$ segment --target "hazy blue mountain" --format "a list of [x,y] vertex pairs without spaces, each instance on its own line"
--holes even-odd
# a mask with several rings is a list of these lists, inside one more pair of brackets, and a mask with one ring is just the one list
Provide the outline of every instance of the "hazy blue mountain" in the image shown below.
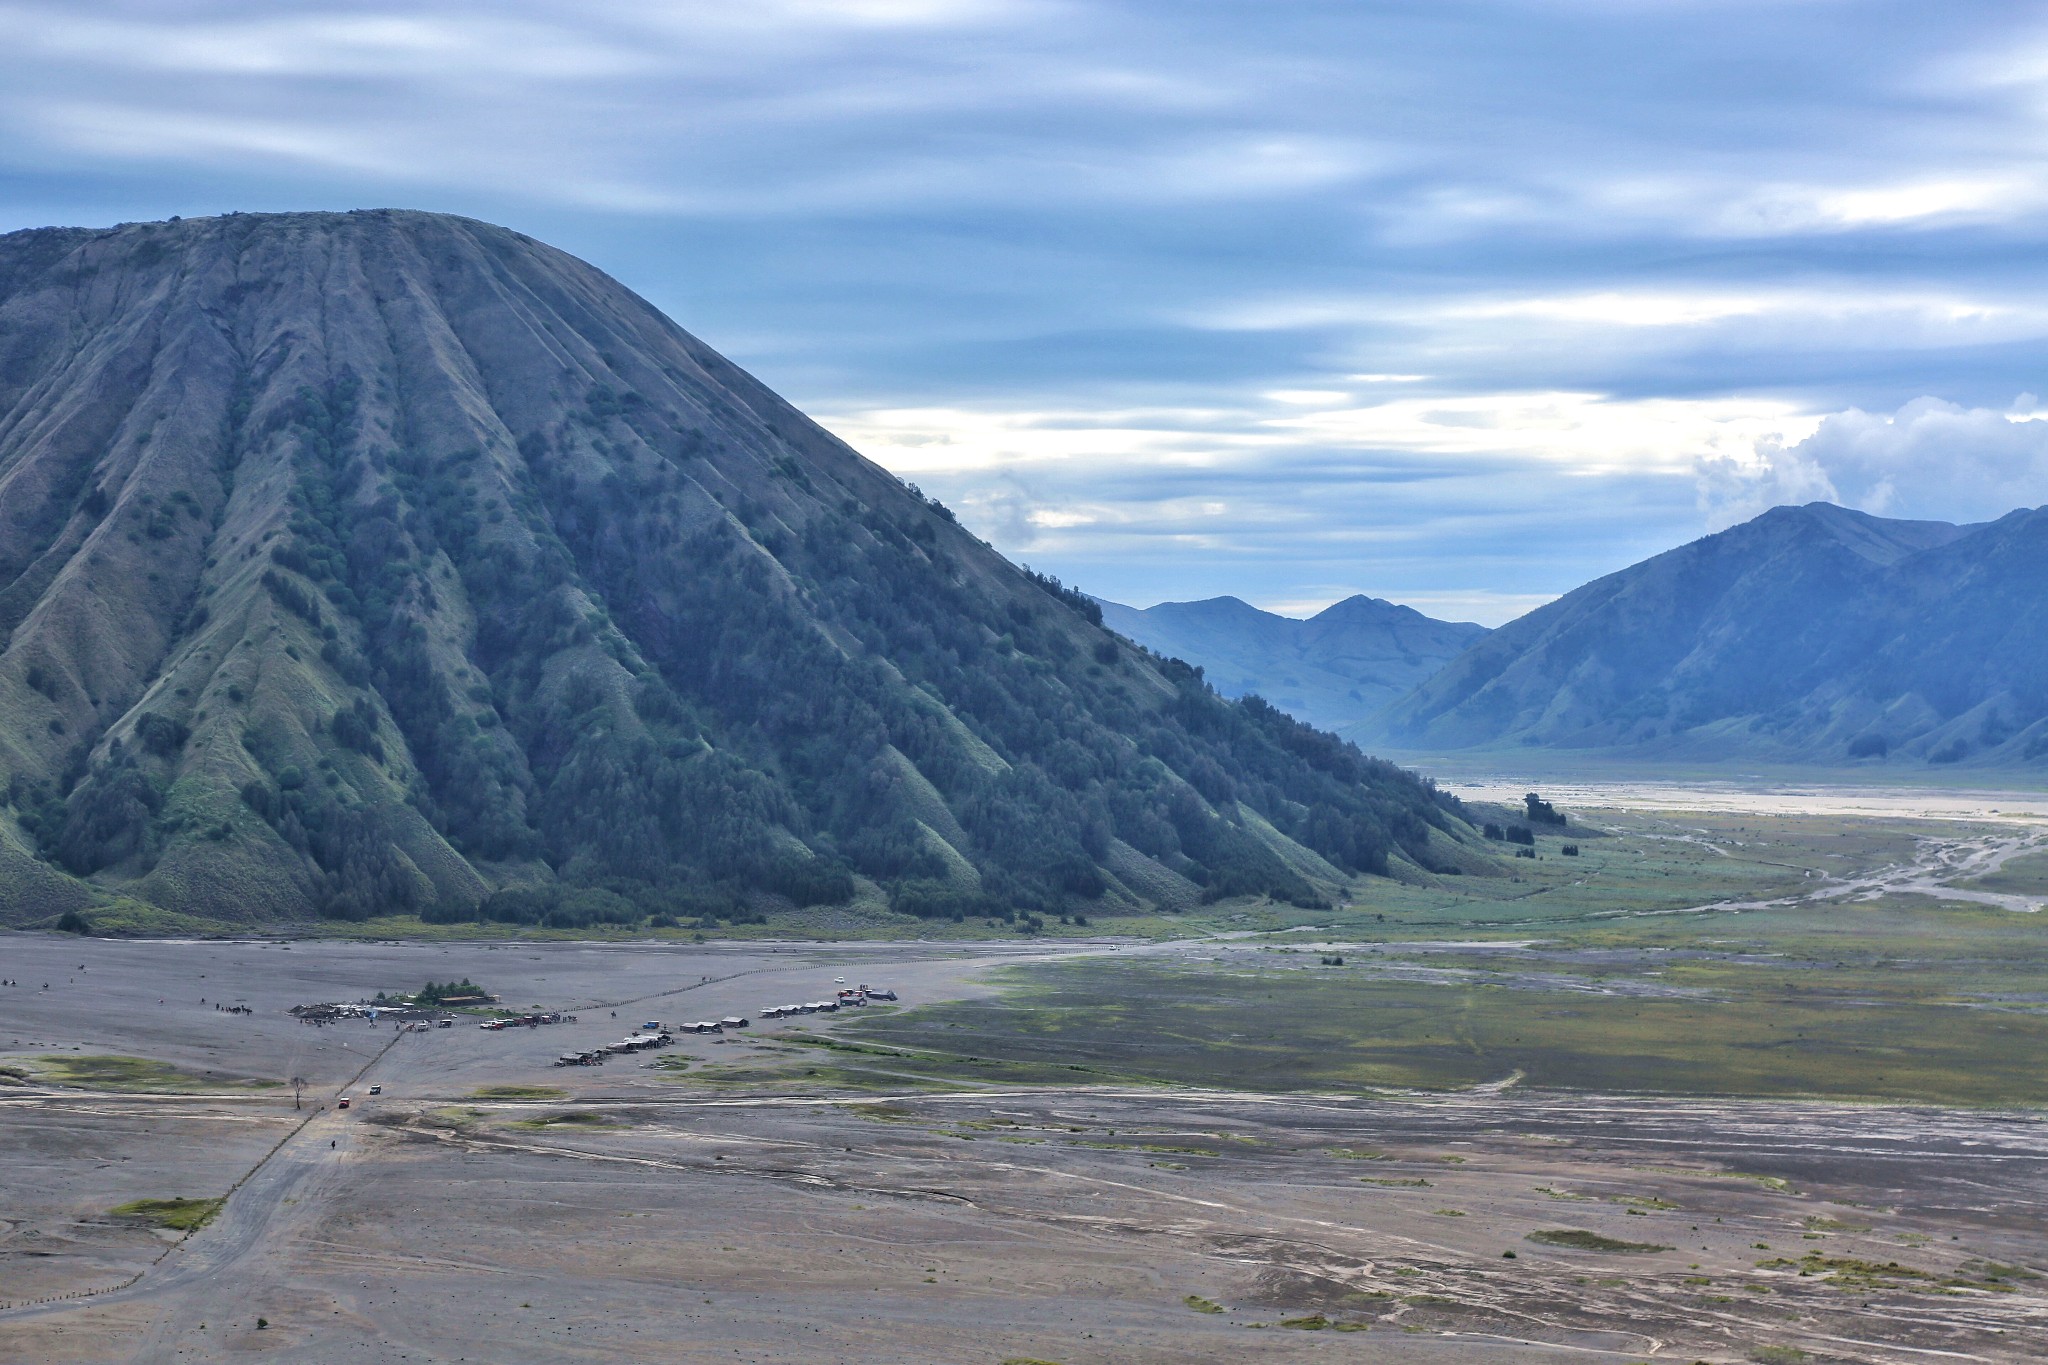
[[1306,621],[1264,612],[1234,597],[1165,603],[1143,610],[1103,601],[1104,624],[1153,651],[1199,665],[1224,696],[1255,694],[1312,725],[1333,729],[1355,724],[1406,693],[1487,633],[1483,626],[1435,620],[1411,608],[1360,595],[1339,602]]
[[1590,583],[1498,630],[1355,732],[1411,751],[1503,745],[1604,749],[1653,756],[1827,762],[2041,763],[2048,760],[2048,509],[2024,510],[1976,527],[1884,519],[1825,504],[1782,508]]

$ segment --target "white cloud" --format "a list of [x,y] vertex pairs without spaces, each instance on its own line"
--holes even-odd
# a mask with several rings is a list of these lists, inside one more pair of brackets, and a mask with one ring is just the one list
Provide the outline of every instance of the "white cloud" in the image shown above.
[[79,151],[131,159],[157,157],[241,159],[253,157],[356,173],[401,176],[409,173],[409,159],[384,139],[314,121],[198,114],[166,109],[84,102],[53,105],[37,111],[36,123]]
[[1585,474],[1686,469],[1695,460],[1728,449],[1753,449],[1757,442],[1809,430],[1811,422],[1793,403],[1768,398],[1617,398],[1595,393],[1552,391],[1414,398],[1265,419],[1260,426],[1324,447],[1395,450],[1445,456],[1484,456],[1543,462],[1565,473]]
[[1814,203],[1820,217],[1844,227],[1899,224],[1921,219],[1960,215],[2017,214],[2039,210],[2043,199],[2043,183],[2007,178],[1926,180],[1821,194]]
[[1261,396],[1270,401],[1291,406],[1314,407],[1327,407],[1348,402],[1352,395],[1340,390],[1318,389],[1277,389],[1268,391]]
[[2033,411],[2033,397],[2024,394],[2009,411],[1964,407],[1932,397],[1922,397],[1885,416],[1852,409],[1824,417],[1806,438],[1789,445],[1764,440],[1747,459],[1725,453],[1700,460],[1698,470],[1701,506],[1716,529],[1733,524],[1773,505],[1822,500],[1885,516],[1967,522],[1993,519],[2015,508],[2048,503],[2048,422]]
[[1005,470],[1079,460],[1106,475],[1113,467],[1245,467],[1310,452],[1385,452],[1453,461],[1540,463],[1565,474],[1686,473],[1700,460],[1722,456],[1745,459],[1761,444],[1805,437],[1817,421],[1787,401],[1764,398],[1620,398],[1594,393],[1552,391],[1428,396],[1358,404],[1343,390],[1273,390],[1235,403],[1204,406],[1003,411],[992,407],[859,410],[818,419],[857,449],[902,476]]
[[1688,236],[1742,238],[1835,235],[1859,230],[2006,222],[2039,216],[2048,206],[2048,161],[2015,158],[2002,151],[1981,157],[1978,169],[1965,173],[1920,174],[1833,182],[1701,174],[1640,180],[1621,178],[1592,183],[1565,197],[1576,200],[1575,208],[1612,214],[1618,221],[1660,226]]
[[[1418,347],[1525,344],[1532,338],[1570,333],[1612,345],[1641,345],[1631,333],[1658,331],[1695,337],[1746,331],[1779,346],[1805,341],[1816,345],[1979,344],[2048,336],[2048,299],[2010,288],[2000,292],[1919,286],[1751,287],[1744,288],[1619,288],[1531,293],[1356,295],[1270,296],[1218,302],[1186,319],[1191,325],[1223,331],[1257,331],[1397,325],[1412,330]],[[1421,376],[1390,375],[1381,379],[1413,380]]]
[[20,56],[75,63],[86,68],[180,73],[218,78],[368,77],[383,82],[414,77],[443,78],[461,74],[556,80],[606,78],[649,70],[656,55],[639,46],[593,34],[588,26],[523,20],[488,14],[436,17],[396,12],[269,14],[201,21],[165,13],[107,17],[81,14],[72,9],[18,4],[0,7],[0,37]]
[[916,478],[932,473],[1003,472],[1054,462],[1085,461],[1099,469],[1107,465],[1212,464],[1232,450],[1247,451],[1284,444],[1284,437],[1251,430],[1245,413],[1212,408],[1005,410],[965,407],[868,410],[818,416],[818,421],[861,452],[901,476]]

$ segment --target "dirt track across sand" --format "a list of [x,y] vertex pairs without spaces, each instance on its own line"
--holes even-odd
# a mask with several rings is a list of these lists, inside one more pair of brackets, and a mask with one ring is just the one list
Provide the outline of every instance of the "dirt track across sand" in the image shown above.
[[[213,1082],[306,1073],[321,1106],[377,1052],[353,1109],[294,1112],[286,1089],[112,1095],[30,1084],[0,1091],[0,1177],[8,1194],[0,1261],[10,1301],[99,1292],[0,1311],[0,1359],[17,1360],[566,1361],[1121,1361],[1389,1359],[1454,1362],[1718,1360],[1803,1349],[1815,1360],[2026,1360],[2048,1326],[2048,1298],[2018,1263],[2038,1253],[2048,1192],[2048,1125],[2029,1114],[1563,1096],[1504,1086],[1444,1096],[1268,1096],[1173,1088],[1066,1087],[888,1094],[717,1093],[636,1057],[593,1069],[549,1067],[552,1057],[651,1019],[714,1017],[827,993],[836,975],[896,986],[908,1001],[973,992],[982,968],[1044,947],[744,947],[136,945],[20,937],[10,942],[28,987],[0,992],[0,1042],[21,1057],[77,1049],[162,1059]],[[308,1029],[284,1006],[465,975],[525,1004],[577,1009],[579,1024],[490,1034],[470,1027],[402,1037],[363,1024]],[[181,1241],[107,1212],[134,1197],[211,1197],[233,1190],[217,1220]],[[690,1039],[676,1050],[694,1063],[777,1045],[769,1023],[737,1042]],[[474,1098],[488,1085],[554,1086],[560,1094],[519,1100]],[[213,992],[248,998],[255,1015],[215,1013]]]

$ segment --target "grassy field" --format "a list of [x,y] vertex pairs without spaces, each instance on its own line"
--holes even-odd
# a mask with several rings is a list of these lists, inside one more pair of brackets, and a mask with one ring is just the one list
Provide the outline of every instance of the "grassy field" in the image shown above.
[[[1250,931],[1171,949],[1005,969],[1000,996],[850,1020],[831,1035],[784,1032],[777,1051],[738,1065],[706,1065],[689,1074],[691,1084],[890,1086],[1112,1082],[1291,1090],[1464,1087],[1505,1081],[1572,1090],[2026,1106],[2048,1104],[2048,923],[2042,917],[1921,894],[1784,901],[1820,887],[1819,873],[1848,876],[1909,860],[1920,841],[1982,832],[1928,821],[1633,816],[1568,859],[1546,838],[1538,860],[1519,860],[1518,878],[1439,878],[1435,884],[1373,883],[1342,909],[1318,912],[1266,905],[1212,908],[1211,928]],[[2004,876],[2029,876],[2028,859],[2014,859]]]
[[1712,964],[1712,988],[1701,995],[1655,998],[1520,983],[1507,971],[1492,980],[1404,979],[1375,967],[1323,973],[1248,965],[1090,962],[1010,971],[1011,990],[1000,1000],[939,1005],[849,1027],[854,1039],[901,1051],[901,1057],[834,1054],[835,1064],[970,1079],[1121,1079],[1271,1090],[1470,1086],[1518,1077],[1532,1086],[1695,1095],[1907,1099],[1966,1105],[2036,1105],[2048,1100],[2037,1058],[2048,1054],[2048,1012],[1979,1008],[1916,996],[1910,979],[1877,993],[1874,977]]
[[504,1125],[510,1128],[531,1131],[545,1131],[557,1128],[581,1129],[585,1131],[619,1129],[628,1126],[609,1119],[605,1115],[588,1111],[560,1111],[529,1119],[515,1120]]
[[516,1101],[538,1101],[567,1099],[567,1092],[557,1087],[540,1085],[510,1084],[481,1086],[472,1092],[471,1098],[483,1100]]
[[210,1222],[225,1202],[224,1198],[200,1199],[174,1197],[169,1199],[140,1199],[120,1205],[108,1211],[114,1216],[134,1219],[156,1226],[184,1232],[196,1231]]
[[2048,896],[2048,852],[2027,855],[2010,860],[1995,873],[1968,883],[1971,888],[2019,895]]
[[[1718,899],[1770,899],[1804,890],[1821,874],[1849,872],[1907,856],[1918,838],[1962,828],[1921,820],[1600,813],[1591,828],[1581,819],[1564,831],[1539,834],[1533,859],[1514,858],[1506,844],[1483,845],[1499,875],[1437,875],[1404,864],[1393,878],[1361,878],[1335,909],[1306,909],[1263,898],[1236,898],[1175,913],[1090,913],[1087,925],[1045,919],[1040,935],[1050,939],[1112,936],[1158,940],[1234,931],[1278,931],[1309,926],[1402,936],[1427,928],[1500,936],[1670,911]],[[593,927],[563,930],[495,923],[426,924],[412,915],[265,927],[261,932],[363,941],[690,941],[799,939],[968,941],[1020,936],[1017,928],[997,920],[926,920],[861,903],[781,912],[764,924],[669,929]],[[249,927],[168,914],[130,899],[87,909],[94,933],[137,936],[232,935],[250,933]],[[2033,882],[2048,882],[2048,854],[2037,860],[2017,859],[2000,875]],[[1475,818],[1517,821],[1516,813],[1475,805]],[[1563,856],[1565,843],[1579,847],[1578,857]]]
[[199,1074],[155,1060],[129,1056],[84,1054],[50,1054],[16,1059],[11,1065],[35,1080],[53,1084],[108,1091],[138,1093],[208,1093],[275,1088],[280,1081]]

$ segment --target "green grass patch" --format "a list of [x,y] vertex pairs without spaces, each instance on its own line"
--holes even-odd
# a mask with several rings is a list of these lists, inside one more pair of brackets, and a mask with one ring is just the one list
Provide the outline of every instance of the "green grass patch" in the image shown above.
[[587,1130],[618,1129],[629,1126],[615,1121],[601,1114],[589,1111],[563,1111],[510,1122],[507,1127],[535,1131],[562,1128]]
[[172,911],[126,897],[118,897],[107,902],[89,907],[84,912],[94,937],[160,938],[165,937],[226,937],[249,932],[248,925]]
[[1891,1261],[1879,1263],[1871,1259],[1825,1255],[1810,1251],[1796,1262],[1782,1258],[1759,1265],[1777,1268],[1796,1268],[1800,1276],[1821,1276],[1827,1285],[1857,1292],[1888,1289],[1974,1289],[1992,1292],[2012,1292],[2016,1287],[2011,1280],[2036,1278],[2019,1269],[1981,1261],[1964,1265],[1960,1274],[1944,1276]]
[[1721,1179],[1747,1181],[1779,1193],[1793,1193],[1793,1186],[1784,1178],[1747,1172],[1707,1169],[1694,1167],[1640,1166],[1634,1169],[1660,1174],[1703,1179]]
[[969,1086],[1143,1083],[1146,1078],[1125,1076],[1094,1065],[1056,1060],[1017,1060],[942,1052],[935,1049],[907,1050],[812,1037],[796,1037],[804,1052],[791,1056],[756,1055],[742,1062],[701,1065],[689,1073],[672,1075],[668,1079],[715,1089],[763,1091],[817,1090],[864,1091],[946,1090]]
[[1183,1299],[1184,1305],[1194,1311],[1206,1314],[1221,1314],[1226,1311],[1220,1304],[1198,1295],[1190,1294]]
[[147,1058],[105,1054],[49,1054],[26,1059],[23,1064],[33,1079],[47,1083],[118,1092],[141,1093],[212,1093],[276,1088],[276,1081],[203,1075]]
[[[873,1092],[1011,1086],[1160,1084],[1275,1091],[1454,1089],[1520,1076],[1529,1087],[1710,1097],[1807,1097],[2009,1107],[2048,1105],[2048,1079],[2030,1059],[2048,1053],[2048,1010],[2025,1003],[2048,992],[2048,942],[2033,917],[1915,897],[1686,914],[1666,913],[1731,898],[1762,899],[1816,888],[1815,872],[1844,877],[1911,856],[1918,839],[1980,830],[1925,820],[1602,811],[1617,837],[1582,836],[1582,856],[1560,859],[1545,835],[1542,859],[1501,864],[1507,875],[1360,881],[1346,905],[1322,912],[1237,900],[1170,917],[1117,917],[1112,927],[1144,938],[1313,925],[1345,948],[1346,970],[1315,972],[1316,950],[1241,940],[1217,947],[1214,961],[1106,957],[1014,967],[996,974],[1000,996],[840,1017],[832,1034],[786,1031],[783,1052],[752,1048],[736,1060],[657,1072],[682,1085],[740,1091]],[[989,938],[982,926],[930,924],[918,932]],[[1777,1178],[1683,1170],[1688,1177],[1745,1178],[1782,1191]],[[1534,940],[1532,949],[1451,948],[1457,944]],[[1333,1149],[1343,1159],[1382,1159],[1365,1149]],[[485,1091],[478,1098],[558,1098]]]
[[1670,1246],[1610,1238],[1590,1231],[1566,1229],[1532,1231],[1525,1240],[1543,1245],[1578,1250],[1615,1253],[1657,1253],[1673,1250]]
[[215,1217],[225,1202],[225,1197],[206,1199],[192,1199],[177,1197],[168,1199],[140,1199],[119,1205],[109,1211],[114,1216],[133,1219],[155,1226],[190,1233],[203,1227]]
[[471,1092],[470,1098],[482,1100],[513,1101],[543,1101],[566,1099],[569,1093],[557,1087],[517,1084],[494,1084],[480,1087]]
[[[1547,984],[1561,964],[1493,959],[1493,977],[1425,979],[1368,972],[1317,973],[1289,968],[1284,955],[1241,952],[1212,962],[1097,959],[1006,968],[1002,997],[936,1004],[845,1024],[849,1037],[898,1049],[887,1067],[929,1079],[1050,1083],[1144,1081],[1268,1091],[1468,1087],[1520,1073],[1530,1087],[1682,1095],[1890,1100],[2001,1108],[2048,1104],[2048,1077],[2030,1059],[2048,1054],[2048,1013],[1958,1007],[1958,993],[1986,989],[1983,973],[1952,956],[1939,971],[1871,960],[1817,970],[1812,955],[1846,950],[1812,942],[1777,956],[1767,936],[1720,950],[1714,960],[1657,957],[1613,972],[1654,985],[1659,992],[1569,989]],[[2004,985],[2048,989],[2048,939],[2032,947],[2032,964],[2004,964]],[[1458,965],[1433,952],[1413,959],[1433,968]]]
[[853,1103],[842,1106],[848,1113],[877,1122],[900,1123],[916,1121],[913,1112],[901,1106],[878,1102],[868,1103]]
[[2040,851],[2010,859],[1996,872],[1974,881],[1961,884],[1969,888],[2017,895],[2048,896],[2048,851]]

